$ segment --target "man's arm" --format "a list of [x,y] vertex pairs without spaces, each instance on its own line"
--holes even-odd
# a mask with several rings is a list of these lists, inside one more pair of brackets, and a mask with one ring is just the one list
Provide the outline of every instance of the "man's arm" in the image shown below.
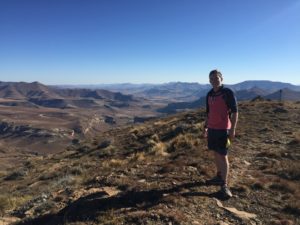
[[208,99],[209,93],[207,93],[206,98],[206,116],[203,127],[203,137],[207,137],[207,133],[208,127],[207,128],[208,123],[208,119],[209,109]]
[[233,114],[232,112],[231,119],[231,123],[232,125],[230,130],[229,131],[229,137],[232,141],[233,140],[235,136],[235,132],[238,120],[238,112],[234,112]]

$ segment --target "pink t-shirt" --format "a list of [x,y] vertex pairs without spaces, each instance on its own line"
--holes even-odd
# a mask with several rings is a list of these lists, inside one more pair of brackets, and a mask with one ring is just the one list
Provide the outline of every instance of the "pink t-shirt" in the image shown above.
[[[232,112],[237,112],[237,107],[236,100],[233,93],[230,89],[222,87],[218,92],[210,91],[207,96],[207,103],[208,115],[207,127],[213,129],[230,129],[231,127],[231,122],[229,116],[231,111]],[[226,103],[226,99],[227,97],[227,101]]]

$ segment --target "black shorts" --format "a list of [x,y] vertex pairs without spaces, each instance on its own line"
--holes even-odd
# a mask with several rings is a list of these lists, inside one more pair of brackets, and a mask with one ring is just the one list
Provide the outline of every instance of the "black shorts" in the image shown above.
[[227,155],[229,146],[228,137],[228,129],[222,130],[213,129],[209,128],[208,131],[208,138],[207,136],[208,144],[208,149],[211,150],[215,151],[220,154],[223,155]]

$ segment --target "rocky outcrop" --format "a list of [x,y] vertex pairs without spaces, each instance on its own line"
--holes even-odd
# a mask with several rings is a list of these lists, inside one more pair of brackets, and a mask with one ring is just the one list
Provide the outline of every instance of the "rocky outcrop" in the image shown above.
[[0,135],[5,136],[12,136],[19,137],[23,136],[38,137],[44,137],[42,138],[50,137],[54,136],[54,133],[50,131],[42,129],[36,128],[34,128],[28,125],[19,125],[12,123],[7,122],[3,121],[5,122],[0,122]]
[[105,122],[106,123],[111,124],[115,124],[116,122],[113,117],[109,116],[105,116],[104,120]]

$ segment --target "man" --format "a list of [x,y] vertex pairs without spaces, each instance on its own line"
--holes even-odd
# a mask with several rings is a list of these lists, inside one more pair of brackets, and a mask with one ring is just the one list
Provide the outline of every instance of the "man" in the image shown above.
[[210,180],[206,181],[207,184],[212,185],[221,185],[221,191],[224,197],[229,198],[233,196],[228,186],[229,163],[227,153],[231,142],[235,136],[235,131],[238,119],[238,113],[237,102],[233,92],[231,89],[223,87],[223,77],[220,71],[216,70],[212,70],[209,74],[209,78],[212,89],[207,93],[206,100],[206,108],[207,116],[204,127],[204,134],[207,138],[208,144],[208,149],[213,151],[214,155],[217,172],[216,176]]

